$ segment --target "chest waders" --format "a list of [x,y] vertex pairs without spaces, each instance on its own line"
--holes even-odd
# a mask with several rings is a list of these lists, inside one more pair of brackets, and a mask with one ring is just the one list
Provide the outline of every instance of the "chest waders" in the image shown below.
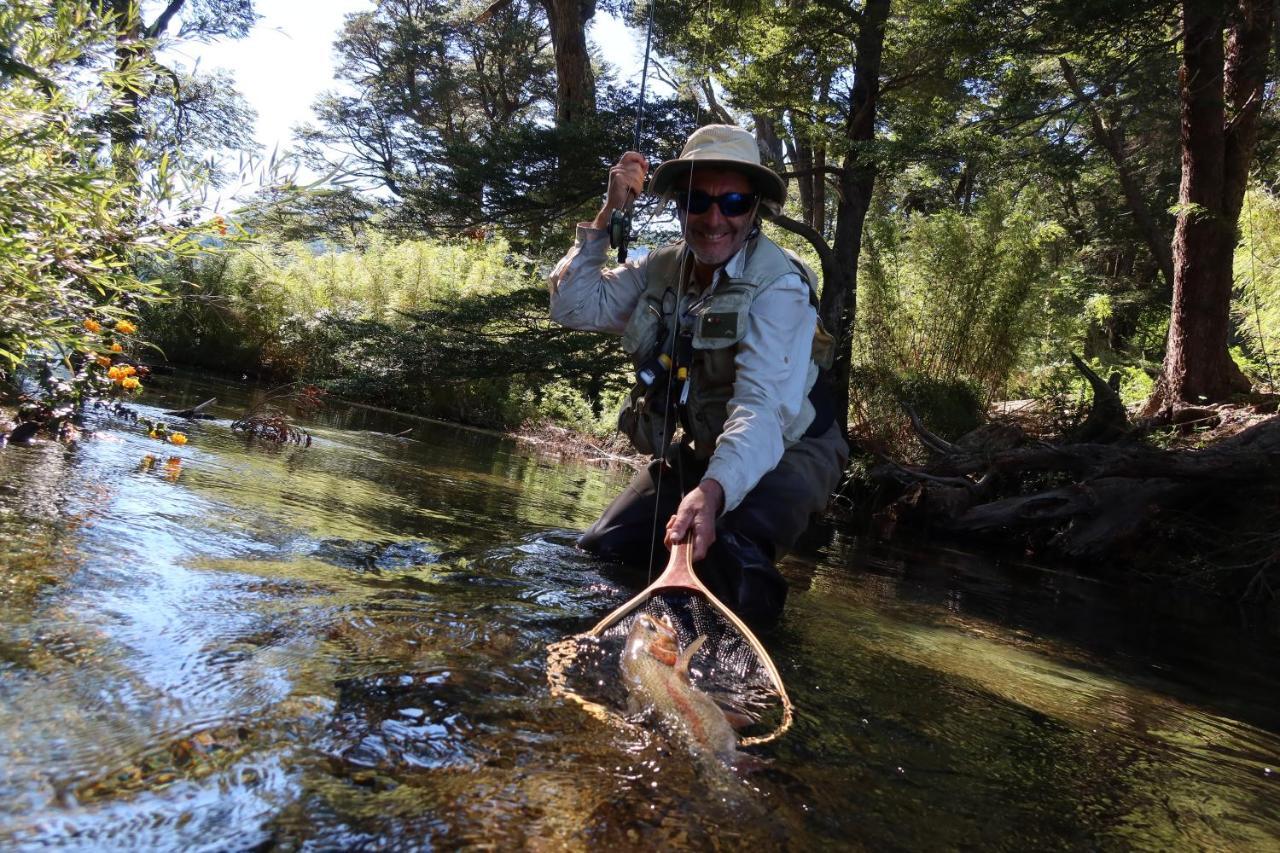
[[[673,439],[678,422],[698,459],[709,459],[724,425],[736,375],[735,355],[747,328],[749,313],[757,294],[786,274],[799,273],[808,286],[810,302],[817,308],[816,275],[796,256],[761,235],[748,244],[746,265],[739,277],[721,279],[711,294],[688,305],[681,273],[689,268],[683,243],[653,251],[646,262],[646,288],[624,332],[621,345],[636,367],[637,384],[619,415],[618,427],[641,452],[660,458]],[[829,427],[835,414],[824,382],[819,381],[820,373],[831,366],[835,343],[818,320],[815,324],[804,402],[797,417],[783,429],[784,446],[789,447],[806,435],[817,435]]]

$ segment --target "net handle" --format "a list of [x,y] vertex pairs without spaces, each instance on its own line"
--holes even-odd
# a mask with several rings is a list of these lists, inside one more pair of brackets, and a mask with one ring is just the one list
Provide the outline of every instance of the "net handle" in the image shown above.
[[670,558],[663,572],[653,583],[608,615],[583,636],[599,637],[633,610],[658,592],[670,590],[694,591],[705,597],[746,639],[761,661],[772,682],[776,685],[783,707],[783,718],[777,727],[768,734],[746,738],[741,741],[743,746],[763,743],[773,740],[787,731],[793,722],[794,709],[779,672],[763,645],[751,630],[738,616],[710,592],[693,571],[692,545],[687,539],[679,542],[671,549]]

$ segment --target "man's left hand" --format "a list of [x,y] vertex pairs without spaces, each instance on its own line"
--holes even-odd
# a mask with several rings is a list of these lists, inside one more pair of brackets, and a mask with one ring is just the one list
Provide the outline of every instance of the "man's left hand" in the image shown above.
[[684,497],[675,513],[669,520],[666,527],[665,543],[669,549],[688,536],[692,547],[692,558],[695,562],[703,559],[716,538],[716,520],[724,503],[723,487],[715,479],[705,479]]

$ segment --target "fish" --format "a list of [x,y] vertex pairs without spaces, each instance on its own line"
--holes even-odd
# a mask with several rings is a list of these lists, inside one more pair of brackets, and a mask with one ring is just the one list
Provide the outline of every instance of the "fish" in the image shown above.
[[642,612],[632,624],[625,642],[620,663],[631,714],[653,713],[663,727],[685,743],[696,756],[715,759],[731,767],[742,766],[749,757],[737,749],[737,736],[729,714],[706,693],[692,684],[689,670],[692,659],[705,642],[706,636],[697,637],[683,651],[679,651],[677,633],[668,621]]

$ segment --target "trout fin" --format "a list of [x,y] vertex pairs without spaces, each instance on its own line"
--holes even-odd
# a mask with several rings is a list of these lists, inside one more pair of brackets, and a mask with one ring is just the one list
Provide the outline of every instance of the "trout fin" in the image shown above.
[[694,656],[707,639],[706,635],[701,635],[689,644],[680,655],[675,665],[675,672],[688,683],[690,675],[689,671],[691,662]]
[[740,751],[735,750],[732,755],[728,757],[728,765],[740,776],[748,775],[762,771],[771,764],[768,759]]
[[718,705],[724,715],[726,720],[735,731],[741,731],[757,722],[753,717],[746,713],[737,709]]

